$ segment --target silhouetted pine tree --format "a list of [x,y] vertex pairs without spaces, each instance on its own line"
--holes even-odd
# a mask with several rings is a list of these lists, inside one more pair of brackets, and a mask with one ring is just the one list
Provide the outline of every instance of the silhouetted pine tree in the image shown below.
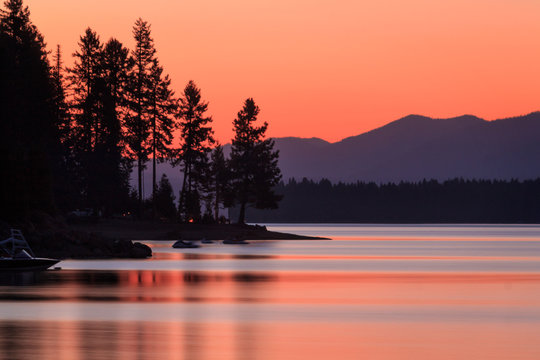
[[78,41],[79,49],[73,54],[75,62],[73,68],[69,69],[69,79],[71,83],[72,97],[71,109],[73,112],[76,128],[74,129],[80,150],[85,153],[90,153],[95,144],[99,127],[97,123],[99,116],[99,107],[96,87],[100,76],[101,69],[100,65],[103,46],[96,32],[88,27]]
[[151,126],[149,139],[151,148],[152,158],[152,196],[155,197],[155,192],[157,188],[156,179],[156,162],[171,158],[175,154],[171,146],[173,139],[173,130],[176,126],[175,119],[177,112],[177,101],[174,97],[174,93],[170,88],[171,81],[168,75],[163,75],[163,69],[156,59],[151,67],[150,80],[150,110]]
[[126,93],[131,65],[129,57],[129,51],[117,39],[110,39],[105,45],[102,54],[100,63],[103,89],[101,89],[102,117],[100,135],[96,150],[101,163],[100,181],[101,197],[100,202],[107,212],[120,211],[129,198],[129,178],[132,167],[131,160],[124,156],[123,149],[125,144],[122,127],[125,122],[127,101]]
[[54,91],[54,116],[56,120],[56,125],[58,129],[58,135],[60,140],[56,149],[58,161],[55,166],[53,187],[56,203],[59,208],[64,211],[75,208],[79,206],[79,190],[77,186],[77,172],[76,159],[73,152],[73,137],[70,135],[72,130],[70,113],[66,97],[66,93],[65,70],[63,66],[62,55],[60,45],[58,45],[53,55],[53,64],[51,70],[52,83]]
[[245,101],[243,109],[239,112],[234,122],[235,137],[232,142],[232,147],[230,163],[230,168],[232,172],[232,186],[235,202],[240,203],[240,209],[238,223],[244,223],[246,205],[251,204],[257,209],[270,208],[277,208],[277,204],[282,196],[274,194],[273,188],[280,182],[281,174],[278,164],[279,151],[273,151],[274,143],[273,139],[263,139],[268,126],[266,122],[258,128],[254,125],[260,110],[251,97]]
[[5,9],[0,10],[0,150],[3,170],[0,182],[0,198],[2,202],[0,216],[6,218],[14,218],[26,215],[31,210],[39,210],[52,211],[54,206],[51,181],[53,165],[58,161],[55,151],[50,150],[58,148],[58,136],[54,107],[54,99],[55,95],[50,75],[50,70],[43,37],[31,22],[28,8],[24,7],[21,0],[9,0],[4,3]]
[[211,117],[205,115],[208,108],[208,103],[201,100],[200,90],[193,81],[189,81],[184,90],[183,95],[180,100],[179,115],[182,117],[179,125],[182,133],[182,141],[179,151],[179,155],[177,163],[180,163],[184,176],[179,202],[179,212],[184,220],[198,220],[200,217],[200,198],[202,178],[205,170],[208,165],[208,156],[214,143],[213,132],[209,124],[212,120]]
[[153,40],[151,36],[150,25],[145,21],[140,18],[135,22],[133,29],[133,34],[136,44],[131,56],[134,65],[130,74],[129,97],[129,103],[130,113],[125,125],[126,129],[127,141],[131,154],[137,161],[138,196],[139,202],[139,216],[141,216],[143,195],[142,180],[142,172],[151,150],[149,144],[149,139],[151,130],[152,86],[152,68],[155,63],[155,51]]
[[88,28],[78,42],[80,49],[74,54],[75,60],[74,66],[70,71],[70,79],[74,93],[72,105],[75,120],[74,135],[74,152],[80,168],[82,202],[96,210],[103,210],[107,214],[121,210],[123,203],[127,202],[129,194],[129,176],[132,165],[122,155],[123,140],[122,125],[124,121],[126,102],[125,93],[130,68],[129,51],[116,39],[109,40],[105,46],[102,45],[97,34]]
[[97,211],[99,191],[97,183],[100,172],[98,158],[96,152],[97,144],[101,135],[102,105],[100,98],[103,94],[104,88],[102,73],[101,61],[103,46],[96,32],[88,27],[78,41],[79,48],[73,55],[75,59],[74,66],[69,71],[70,88],[72,92],[71,108],[74,124],[71,134],[73,141],[73,149],[79,170],[78,174],[81,202],[86,206],[94,207]]
[[54,96],[53,100],[54,104],[55,119],[57,119],[57,126],[60,139],[63,142],[68,139],[71,128],[68,106],[66,99],[64,72],[61,49],[60,45],[58,45],[53,55],[53,64],[51,69],[51,73]]

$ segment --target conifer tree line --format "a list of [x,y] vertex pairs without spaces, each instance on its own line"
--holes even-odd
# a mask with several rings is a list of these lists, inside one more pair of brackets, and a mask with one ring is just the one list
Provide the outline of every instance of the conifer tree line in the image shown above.
[[[373,182],[333,183],[326,179],[315,181],[304,178],[299,181],[291,179],[287,182],[280,182],[275,188],[276,193],[283,194],[284,198],[278,209],[270,210],[248,209],[246,216],[248,222],[279,223],[285,222],[304,223],[468,223],[538,223],[540,216],[540,178],[532,180],[497,180],[465,179],[457,178],[441,182],[436,180],[425,180],[417,182],[406,182],[378,184]],[[232,212],[240,210],[235,208]]]
[[[255,125],[260,110],[252,98],[246,99],[233,124],[235,131],[230,158],[226,160],[222,147],[214,138],[208,106],[195,82],[190,81],[178,97],[172,89],[171,80],[158,59],[149,23],[141,19],[136,20],[132,30],[135,46],[130,50],[115,38],[103,41],[90,27],[80,36],[71,66],[66,68],[60,45],[49,54],[43,37],[30,20],[30,13],[20,0],[7,0],[0,14],[0,149],[4,158],[0,194],[4,202],[0,215],[4,219],[23,216],[36,210],[52,213],[87,208],[104,216],[132,211],[139,217],[165,218],[183,221],[219,221],[219,207],[238,205],[242,210],[237,221],[244,223],[246,206],[274,209],[281,198],[273,192],[281,177],[273,140],[264,138],[268,124]],[[168,160],[182,172],[183,179],[177,207],[171,185],[165,175],[157,180],[156,163]],[[152,195],[150,199],[143,198],[143,172],[148,166],[152,172]],[[137,189],[130,189],[130,174],[136,173]]]

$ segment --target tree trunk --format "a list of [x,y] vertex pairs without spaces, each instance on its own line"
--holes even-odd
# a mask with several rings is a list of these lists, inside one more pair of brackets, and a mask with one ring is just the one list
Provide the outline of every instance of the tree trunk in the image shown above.
[[152,187],[152,194],[153,214],[154,219],[156,216],[156,199],[155,201],[156,193],[156,121],[155,116],[154,114],[153,121],[153,158]]
[[178,214],[179,212],[180,217],[182,217],[182,214],[184,206],[185,197],[186,181],[186,167],[184,167],[184,173],[182,187],[180,192],[179,205]]
[[138,214],[138,218],[142,218],[142,161],[140,157],[138,157]]
[[215,189],[215,195],[214,214],[216,223],[220,222],[219,221],[219,190],[217,181],[216,180]]
[[153,166],[153,184],[152,182],[153,189],[152,194],[154,200],[155,198],[157,186],[156,183],[156,162],[155,153],[154,151]]
[[192,189],[192,184],[191,167],[191,161],[189,161],[186,167],[186,172],[188,180],[187,179],[188,187],[188,193],[190,193],[191,195]]
[[247,195],[248,193],[248,188],[249,180],[246,175],[244,177],[242,186],[242,190],[240,194],[240,200],[241,205],[239,217],[238,224],[244,224],[245,222],[245,210],[248,199]]
[[245,222],[245,212],[246,202],[243,201],[241,204],[240,211],[239,215],[238,224],[244,224]]
[[157,210],[156,205],[156,186],[157,188],[156,181],[156,163],[155,152],[154,150],[153,161],[153,172],[152,177],[153,175],[152,191],[152,195],[153,213],[153,217],[156,217]]

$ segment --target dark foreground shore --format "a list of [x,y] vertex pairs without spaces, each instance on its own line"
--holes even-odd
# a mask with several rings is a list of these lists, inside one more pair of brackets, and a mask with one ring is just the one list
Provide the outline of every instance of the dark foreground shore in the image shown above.
[[305,236],[293,234],[269,231],[263,226],[254,225],[224,224],[189,224],[167,223],[147,221],[141,221],[117,219],[104,219],[93,222],[91,221],[83,221],[69,225],[74,229],[81,231],[101,234],[108,237],[131,240],[199,240],[205,238],[209,240],[239,239],[250,240],[323,240],[327,238]]
[[321,240],[325,238],[313,237],[268,231],[265,227],[259,226],[228,224],[188,224],[166,223],[150,221],[140,221],[125,219],[82,219],[68,223],[62,217],[54,217],[44,214],[38,214],[17,223],[9,223],[0,221],[0,241],[8,237],[10,228],[16,228],[21,229],[36,256],[63,259],[147,258],[152,256],[151,248],[138,242],[144,240],[200,240],[204,238],[211,240],[238,239],[253,240]]
[[96,232],[80,230],[67,223],[63,217],[56,217],[37,212],[24,219],[8,222],[0,220],[0,241],[10,237],[10,229],[14,228],[21,230],[25,238],[36,256],[60,259],[97,259],[120,258],[145,258],[153,256],[150,247],[143,244],[126,239],[107,236]]

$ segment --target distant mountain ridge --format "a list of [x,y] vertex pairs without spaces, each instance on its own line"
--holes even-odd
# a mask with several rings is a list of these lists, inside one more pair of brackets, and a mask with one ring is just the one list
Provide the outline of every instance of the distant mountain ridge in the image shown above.
[[417,181],[424,179],[444,180],[458,177],[469,178],[504,179],[527,179],[540,177],[540,113],[536,112],[524,116],[492,121],[488,121],[469,115],[446,119],[437,119],[416,115],[410,115],[363,134],[347,138],[335,143],[329,143],[319,139],[283,138],[276,138],[276,146],[280,151],[280,166],[285,179],[293,177],[299,179],[305,177],[316,180],[326,178],[332,181],[354,182],[354,180],[382,182]]
[[[326,178],[334,182],[374,181],[379,183],[407,181],[419,181],[425,179],[445,180],[459,177],[467,179],[530,179],[540,177],[540,112],[535,112],[527,115],[492,121],[487,121],[472,115],[467,115],[446,119],[435,119],[418,115],[410,115],[360,135],[348,137],[338,142],[332,143],[316,138],[299,138],[293,137],[275,138],[276,148],[280,150],[279,164],[285,181],[291,178],[301,179],[304,177],[315,180]],[[175,190],[179,190],[180,173],[178,169],[173,169],[164,163],[158,170],[158,174],[165,172],[172,181]],[[147,173],[146,184],[150,184],[150,179]],[[225,152],[230,151],[230,145],[226,145]]]

